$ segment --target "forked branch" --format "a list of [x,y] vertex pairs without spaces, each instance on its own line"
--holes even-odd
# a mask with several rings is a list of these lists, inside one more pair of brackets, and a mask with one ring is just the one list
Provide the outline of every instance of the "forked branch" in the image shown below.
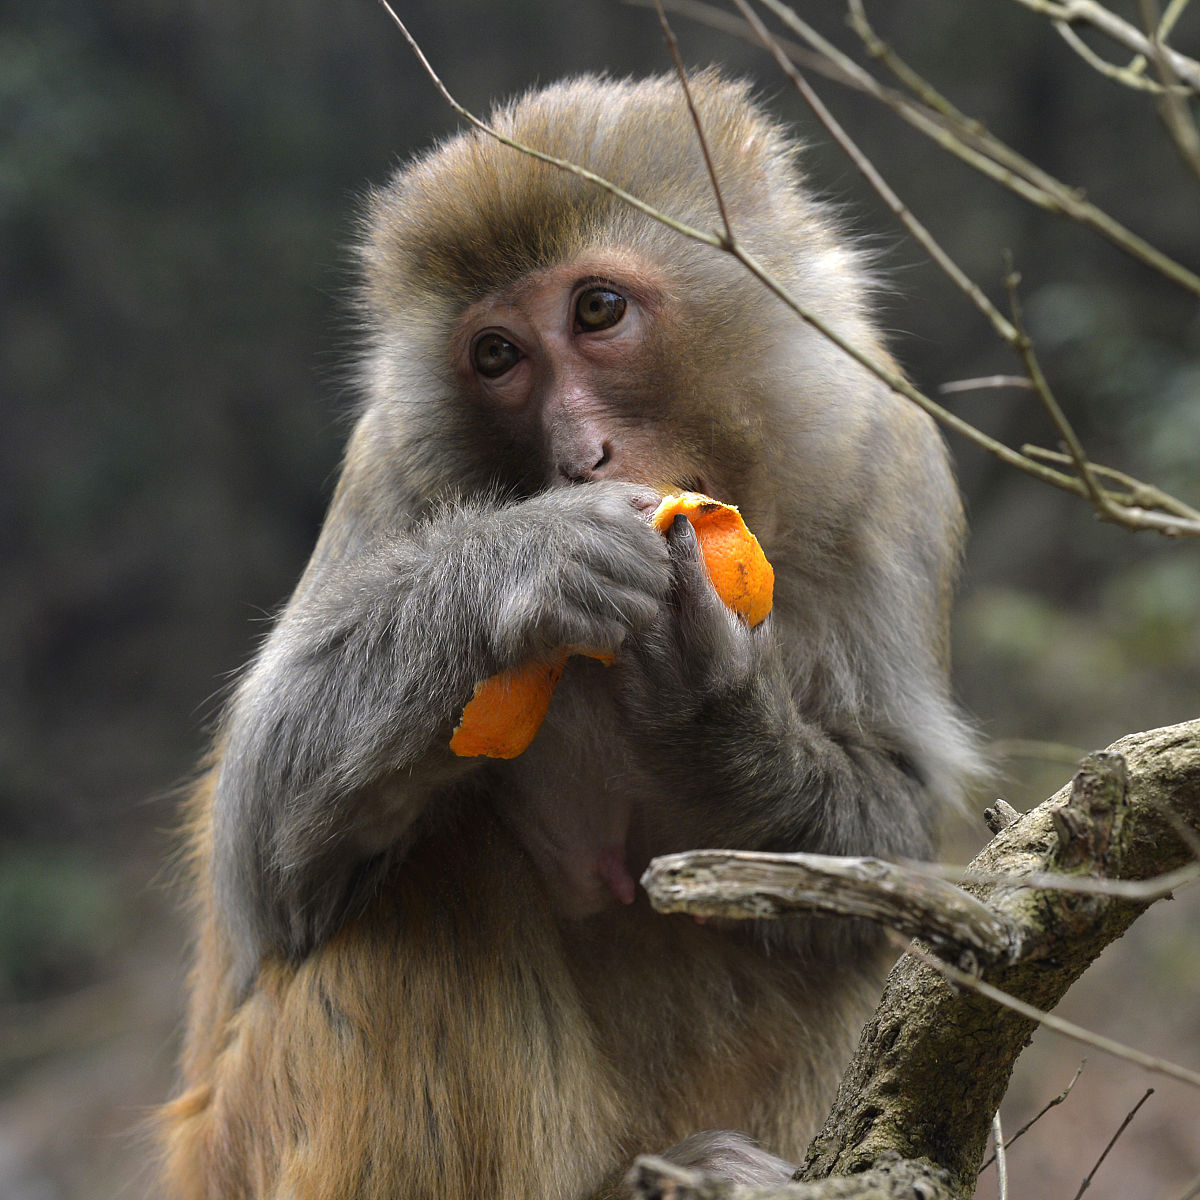
[[[504,135],[460,104],[451,94],[388,1],[379,0],[448,104],[475,128],[519,152],[592,183],[678,233],[732,255],[792,311],[895,392],[910,400],[945,428],[967,439],[1007,464],[1050,485],[1092,501],[1101,517],[1135,529],[1152,529],[1167,535],[1200,537],[1200,513],[1175,500],[1160,510],[1151,505],[1129,504],[1129,493],[1108,490],[1095,483],[1103,468],[1092,467],[1093,474],[1081,470],[1080,463],[1091,464],[1072,456],[1075,474],[1056,469],[1041,455],[1014,450],[940,405],[889,366],[850,343],[801,302],[735,238],[727,222],[722,233],[699,229],[650,205],[596,173]],[[986,312],[996,312],[975,285],[964,279],[969,295]],[[994,324],[1008,340],[1016,331],[997,313]],[[720,183],[714,176],[714,190],[723,211]],[[1157,489],[1145,488],[1138,492],[1142,498],[1158,494]],[[703,143],[702,128],[697,120],[698,135]],[[953,267],[943,253],[943,266]],[[1195,289],[1200,295],[1200,278],[1196,278]]]
[[[1200,724],[1199,720],[1126,738],[1084,762],[1070,785],[1035,809],[1004,826],[971,866],[967,890],[1005,929],[1016,932],[1017,958],[998,958],[975,974],[938,962],[918,941],[892,970],[885,993],[843,1080],[834,1108],[808,1152],[796,1183],[755,1191],[703,1179],[686,1179],[676,1170],[642,1159],[637,1177],[644,1196],[826,1200],[830,1197],[897,1197],[910,1194],[917,1181],[927,1197],[971,1197],[993,1119],[1018,1056],[1038,1024],[1106,945],[1120,936],[1148,905],[1141,899],[1039,886],[1057,875],[1128,882],[1183,868],[1193,860],[1195,836],[1200,830]],[[1200,1072],[1144,1056],[1089,1035],[1090,1044],[1200,1088]],[[815,863],[807,860],[799,877],[804,888]],[[712,871],[715,853],[703,852],[704,871]],[[736,879],[738,856],[731,856],[726,873]],[[711,894],[701,911],[712,911]]]

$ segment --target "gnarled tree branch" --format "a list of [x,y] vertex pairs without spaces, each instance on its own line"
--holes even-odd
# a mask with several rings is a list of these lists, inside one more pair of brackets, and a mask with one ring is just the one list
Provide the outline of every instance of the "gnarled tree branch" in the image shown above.
[[[991,1124],[1017,1059],[1038,1025],[1034,1018],[1002,1006],[987,996],[953,986],[931,965],[909,952],[894,967],[876,1013],[864,1032],[824,1127],[812,1143],[794,1182],[765,1190],[722,1184],[650,1159],[640,1159],[631,1180],[639,1197],[824,1200],[834,1197],[925,1197],[929,1200],[972,1196]],[[1122,895],[1044,887],[1048,873],[1126,881],[1153,878],[1191,861],[1200,827],[1200,720],[1123,738],[1107,750],[1087,757],[1069,786],[1028,813],[1005,825],[968,869],[984,880],[967,884],[965,890],[989,910],[1000,927],[1017,933],[1018,957],[999,955],[979,972],[989,985],[1043,1012],[1053,1007],[1105,946],[1121,936],[1149,902]],[[673,856],[666,878],[677,880],[680,856]],[[713,871],[714,852],[703,853],[703,872]],[[869,879],[867,893],[878,902],[878,879]],[[972,948],[965,936],[959,953]],[[844,868],[837,887],[847,886]]]

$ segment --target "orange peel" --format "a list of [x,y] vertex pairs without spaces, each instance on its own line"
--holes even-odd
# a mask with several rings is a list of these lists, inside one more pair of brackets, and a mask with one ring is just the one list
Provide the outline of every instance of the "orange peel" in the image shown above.
[[697,492],[684,492],[664,497],[651,519],[653,526],[665,534],[675,517],[682,514],[693,526],[707,573],[718,595],[727,606],[744,618],[751,627],[761,623],[772,610],[774,572],[756,537],[747,528],[737,508]]
[[519,756],[531,743],[546,715],[554,692],[569,657],[578,653],[611,665],[614,656],[606,652],[564,648],[549,659],[530,662],[495,674],[477,684],[450,739],[449,746],[454,754],[465,757],[480,756],[509,759]]
[[[566,647],[549,657],[502,671],[478,683],[450,739],[449,748],[458,756],[509,759],[519,756],[532,741],[546,715],[556,687],[569,657],[578,653],[611,665],[613,654],[575,647]],[[665,496],[650,521],[664,535],[677,515],[684,515],[694,528],[706,570],[720,599],[753,626],[760,624],[772,609],[774,572],[755,536],[747,529],[737,509],[700,493],[686,492]]]

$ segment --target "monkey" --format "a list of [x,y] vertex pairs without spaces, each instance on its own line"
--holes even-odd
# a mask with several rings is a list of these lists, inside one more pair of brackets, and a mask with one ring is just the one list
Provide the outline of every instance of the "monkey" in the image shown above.
[[[416,156],[368,196],[359,245],[360,404],[326,520],[296,589],[230,697],[188,812],[196,943],[179,1094],[162,1111],[166,1191],[188,1200],[616,1197],[635,1155],[648,1151],[746,1182],[786,1179],[825,1110],[879,985],[886,945],[874,928],[816,917],[744,924],[655,914],[635,881],[655,854],[709,847],[921,858],[931,854],[940,814],[976,768],[971,732],[949,696],[947,622],[964,523],[947,451],[931,420],[796,316],[729,254],[682,236],[602,188],[468,128]],[[723,204],[740,244],[849,343],[891,365],[876,317],[873,261],[804,179],[795,141],[741,82],[708,68],[691,82]],[[678,80],[581,76],[532,91],[495,108],[490,123],[508,137],[588,168],[679,221],[719,229],[718,202]],[[737,506],[776,570],[774,611],[753,629],[716,598],[686,519],[658,534],[647,516],[665,490],[694,489]],[[478,681],[564,647],[604,650],[612,664],[573,656],[534,743],[512,760],[455,757],[447,743]]]

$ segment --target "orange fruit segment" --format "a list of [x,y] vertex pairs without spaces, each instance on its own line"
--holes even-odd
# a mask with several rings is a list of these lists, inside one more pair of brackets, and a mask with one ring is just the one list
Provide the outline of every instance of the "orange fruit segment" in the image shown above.
[[[549,658],[502,671],[478,683],[450,739],[449,747],[457,756],[509,759],[519,756],[532,741],[546,715],[555,690],[570,655],[581,654],[611,665],[612,654],[576,647],[564,648]],[[708,575],[722,601],[754,627],[763,621],[772,608],[774,572],[755,536],[746,527],[736,507],[722,503],[700,493],[686,492],[664,497],[650,521],[664,535],[676,515],[683,514],[693,526]]]

